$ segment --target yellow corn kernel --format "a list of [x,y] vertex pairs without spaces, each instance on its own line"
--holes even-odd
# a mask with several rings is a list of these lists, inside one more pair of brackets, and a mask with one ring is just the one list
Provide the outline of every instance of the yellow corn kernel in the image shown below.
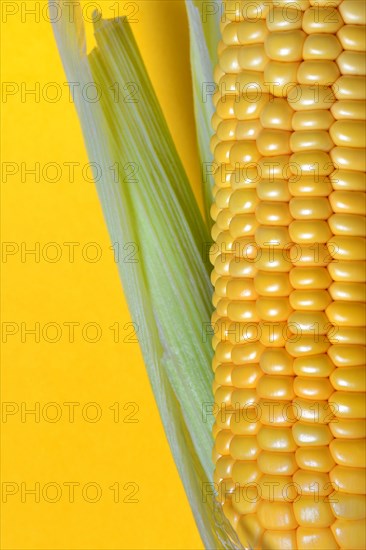
[[[366,167],[365,4],[357,0],[319,0],[233,1],[223,2],[227,23],[222,26],[222,43],[219,49],[219,69],[214,73],[226,95],[216,97],[215,138],[215,160],[219,167],[215,175],[214,239],[213,253],[216,314],[213,318],[219,328],[214,337],[215,396],[223,402],[215,422],[216,480],[222,484],[227,481],[229,493],[220,495],[223,508],[244,547],[256,549],[351,550],[365,547],[364,530],[366,479],[365,419],[365,354],[366,208],[364,171]],[[225,404],[234,410],[221,418]]]

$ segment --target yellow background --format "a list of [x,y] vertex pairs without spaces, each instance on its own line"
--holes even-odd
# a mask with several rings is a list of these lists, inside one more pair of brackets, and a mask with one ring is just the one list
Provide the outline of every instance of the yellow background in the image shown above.
[[[82,178],[81,168],[88,162],[74,106],[70,102],[66,82],[50,24],[41,14],[47,0],[10,2],[19,10],[2,22],[2,80],[18,86],[20,91],[2,101],[2,163],[16,163],[19,172],[2,182],[2,241],[7,250],[18,247],[19,251],[2,258],[3,280],[2,328],[5,332],[11,322],[17,331],[3,344],[2,397],[5,407],[20,411],[2,418],[2,483],[13,482],[14,493],[2,506],[2,549],[41,549],[201,549],[202,545],[166,441],[137,344],[122,341],[129,331],[123,328],[130,320],[94,185]],[[184,1],[137,1],[139,22],[132,26],[179,151],[196,192],[199,187],[199,169],[195,141],[189,65],[188,32]],[[37,162],[43,167],[48,163],[58,163],[62,172],[61,179],[53,184],[41,177],[39,182],[23,172]],[[39,322],[41,329],[48,323],[58,323],[62,335],[59,342],[49,343],[42,335],[39,343],[23,330]],[[51,481],[61,487],[62,497],[57,503],[46,502],[54,496],[52,489],[37,504],[33,495],[22,494],[21,482],[28,489],[39,482],[41,490]],[[119,482],[121,502],[130,492],[127,481],[139,484],[138,503],[113,502],[114,494],[109,487]],[[98,323],[103,335],[97,343],[85,342],[80,329],[88,323]],[[103,493],[98,503],[83,501],[81,489],[89,482],[97,483]],[[57,82],[63,89],[61,100],[53,103],[41,97],[48,82]],[[86,261],[81,252],[86,243],[96,242],[103,255],[97,263]],[[82,415],[83,405],[96,402],[103,415],[97,423],[86,421]],[[132,409],[122,410],[128,402],[138,403],[137,424],[122,421]],[[54,263],[46,260],[53,252],[43,246],[55,241],[61,248],[62,258]],[[117,1],[99,1],[104,17],[112,17]],[[41,88],[40,102],[30,95],[22,99],[21,90],[34,88],[37,82]],[[32,408],[38,402],[41,412],[39,423],[32,415],[20,416],[25,407]],[[65,482],[77,482],[75,502],[71,504]],[[70,182],[66,162],[78,162],[74,182]],[[21,251],[40,246],[40,261],[30,254],[22,258]],[[65,322],[76,322],[75,341],[71,343]],[[75,421],[70,423],[66,402],[76,402]],[[76,242],[74,263],[70,263],[66,242]],[[25,11],[36,4],[41,11],[40,22]],[[114,342],[110,326],[119,322],[120,342]],[[62,415],[58,423],[48,420],[57,410],[47,403],[56,403]],[[120,422],[114,422],[111,405],[119,402]],[[127,2],[118,2],[122,16]],[[92,408],[83,413],[93,415]]]

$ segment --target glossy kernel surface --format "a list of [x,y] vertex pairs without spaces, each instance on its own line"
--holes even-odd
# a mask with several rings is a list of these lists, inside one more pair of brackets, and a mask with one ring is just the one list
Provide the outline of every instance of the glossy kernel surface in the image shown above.
[[[222,41],[219,46],[219,63],[214,75],[220,89],[215,95],[214,137],[212,143],[216,163],[213,237],[218,248],[212,250],[216,333],[213,337],[216,403],[219,408],[215,424],[215,483],[227,485],[227,494],[221,494],[222,507],[244,547],[259,550],[359,550],[365,548],[366,436],[365,366],[366,198],[366,113],[365,2],[358,0],[281,0],[271,1],[231,0],[223,3]],[[221,415],[225,406],[238,407],[240,414]],[[257,499],[242,498],[249,485],[256,491]],[[255,168],[249,178],[247,167]]]

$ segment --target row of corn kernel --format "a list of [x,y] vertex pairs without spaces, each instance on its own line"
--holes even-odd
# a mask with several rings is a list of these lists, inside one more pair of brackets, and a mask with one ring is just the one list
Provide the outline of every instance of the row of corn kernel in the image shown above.
[[336,60],[341,74],[333,89],[337,99],[332,108],[335,121],[329,131],[335,146],[331,152],[332,161],[340,170],[332,175],[334,191],[330,197],[333,215],[328,219],[334,235],[328,244],[329,251],[334,260],[328,267],[333,280],[330,290],[333,302],[327,309],[328,318],[337,329],[328,353],[335,367],[330,379],[335,391],[330,398],[338,422],[330,424],[334,438],[329,448],[336,465],[331,473],[331,478],[338,488],[332,507],[336,520],[331,528],[340,548],[365,547],[365,468],[366,464],[365,431],[365,310],[364,306],[365,296],[365,195],[362,191],[365,187],[365,128],[366,108],[365,72],[366,67],[365,50],[365,5],[345,0],[339,7],[345,25],[338,32],[338,38],[344,50]]
[[[230,278],[226,286],[227,297],[230,301],[227,312],[232,346],[230,358],[233,363],[231,373],[232,384],[237,388],[232,394],[231,403],[237,406],[231,417],[230,426],[232,437],[229,448],[232,459],[231,468],[231,480],[235,484],[232,499],[226,497],[224,507],[242,539],[247,536],[247,532],[259,533],[263,531],[255,513],[258,505],[255,499],[242,498],[242,488],[259,480],[260,474],[256,461],[260,448],[255,437],[260,425],[251,414],[247,405],[256,401],[256,393],[254,389],[261,374],[259,366],[259,358],[263,345],[256,339],[259,319],[256,310],[257,293],[254,284],[254,276],[257,270],[252,257],[255,250],[251,247],[257,225],[254,213],[258,201],[254,182],[248,174],[242,172],[242,168],[246,163],[255,162],[259,159],[259,154],[254,142],[261,128],[259,113],[265,101],[252,96],[252,89],[247,89],[248,101],[237,95],[237,87],[242,85],[237,78],[238,72],[250,75],[246,58],[239,56],[243,48],[238,46],[238,41],[252,45],[260,51],[263,47],[265,26],[264,21],[256,22],[249,18],[249,21],[228,23],[223,30],[224,40],[227,40],[227,48],[221,52],[220,67],[223,73],[219,82],[219,102],[216,113],[222,113],[224,104],[228,98],[226,92],[231,90],[235,92],[233,111],[235,119],[224,120],[217,126],[217,137],[223,141],[215,148],[215,159],[222,162],[221,151],[226,151],[223,142],[231,137],[230,149],[227,168],[232,171],[228,200],[229,220],[229,234],[232,240],[233,254],[229,268]],[[222,456],[217,463],[216,472],[220,478],[223,473],[221,467],[225,460]],[[254,340],[252,344],[242,345],[248,337]],[[263,83],[263,77],[257,83],[260,92]],[[251,421],[247,422],[243,415],[248,415]],[[216,242],[223,242],[220,238]]]
[[[331,529],[334,519],[329,497],[334,489],[330,481],[329,473],[335,464],[328,448],[333,436],[328,425],[332,418],[329,410],[328,399],[332,393],[332,386],[328,378],[333,366],[326,353],[329,347],[328,332],[328,321],[325,310],[332,300],[328,291],[329,277],[317,277],[309,282],[305,277],[294,281],[295,290],[289,295],[294,311],[288,321],[300,330],[300,341],[289,352],[296,357],[294,389],[297,397],[294,401],[300,414],[299,419],[293,429],[295,439],[299,446],[296,456],[298,469],[294,478],[304,496],[294,505],[299,527],[297,531],[297,543],[300,548],[339,548]],[[290,147],[293,154],[291,160],[299,168],[300,178],[297,185],[292,186],[291,213],[294,219],[289,228],[290,234],[295,244],[292,278],[298,277],[299,271],[323,274],[330,259],[325,243],[333,236],[327,221],[332,212],[328,197],[332,189],[327,175],[334,171],[329,153],[334,145],[328,131],[333,119],[329,109],[334,100],[330,87],[339,76],[339,70],[334,60],[340,52],[334,33],[344,24],[336,8],[332,8],[331,24],[327,24],[328,18],[320,19],[319,7],[311,6],[306,12],[307,21],[305,43],[297,75],[301,90],[307,87],[314,90],[313,101],[296,105],[296,114],[293,118]]]
[[293,477],[297,469],[295,455],[297,445],[292,433],[293,417],[292,401],[294,397],[293,382],[294,378],[293,360],[285,347],[287,336],[287,320],[292,310],[288,299],[292,288],[289,275],[291,264],[288,254],[292,244],[288,229],[292,218],[289,207],[289,182],[290,140],[291,121],[294,110],[286,99],[292,85],[296,82],[297,58],[300,53],[296,51],[298,35],[303,14],[301,9],[289,8],[287,21],[282,18],[282,7],[273,2],[274,8],[265,16],[268,32],[265,41],[266,64],[264,68],[264,79],[274,97],[264,107],[260,117],[264,128],[257,138],[257,145],[262,157],[259,163],[261,179],[258,185],[259,203],[255,214],[259,225],[256,235],[256,242],[262,253],[256,277],[256,287],[260,296],[258,302],[260,316],[271,330],[271,337],[261,358],[260,364],[264,374],[257,386],[257,392],[261,398],[262,412],[261,419],[263,424],[258,437],[261,448],[259,463],[262,473],[260,484],[262,498],[259,519],[264,532],[261,540],[251,541],[257,546],[269,548],[297,548],[296,529],[298,525],[294,512],[293,502],[298,496]]

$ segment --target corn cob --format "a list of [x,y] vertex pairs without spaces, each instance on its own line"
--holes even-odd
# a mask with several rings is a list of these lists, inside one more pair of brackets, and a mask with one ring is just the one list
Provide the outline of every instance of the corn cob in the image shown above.
[[257,0],[225,1],[215,78],[216,86],[212,147],[217,167],[215,175],[211,260],[215,311],[212,318],[214,356],[216,420],[214,426],[215,481],[223,508],[244,547],[268,549],[361,549],[365,547],[365,340],[365,125],[365,3],[361,0]]

